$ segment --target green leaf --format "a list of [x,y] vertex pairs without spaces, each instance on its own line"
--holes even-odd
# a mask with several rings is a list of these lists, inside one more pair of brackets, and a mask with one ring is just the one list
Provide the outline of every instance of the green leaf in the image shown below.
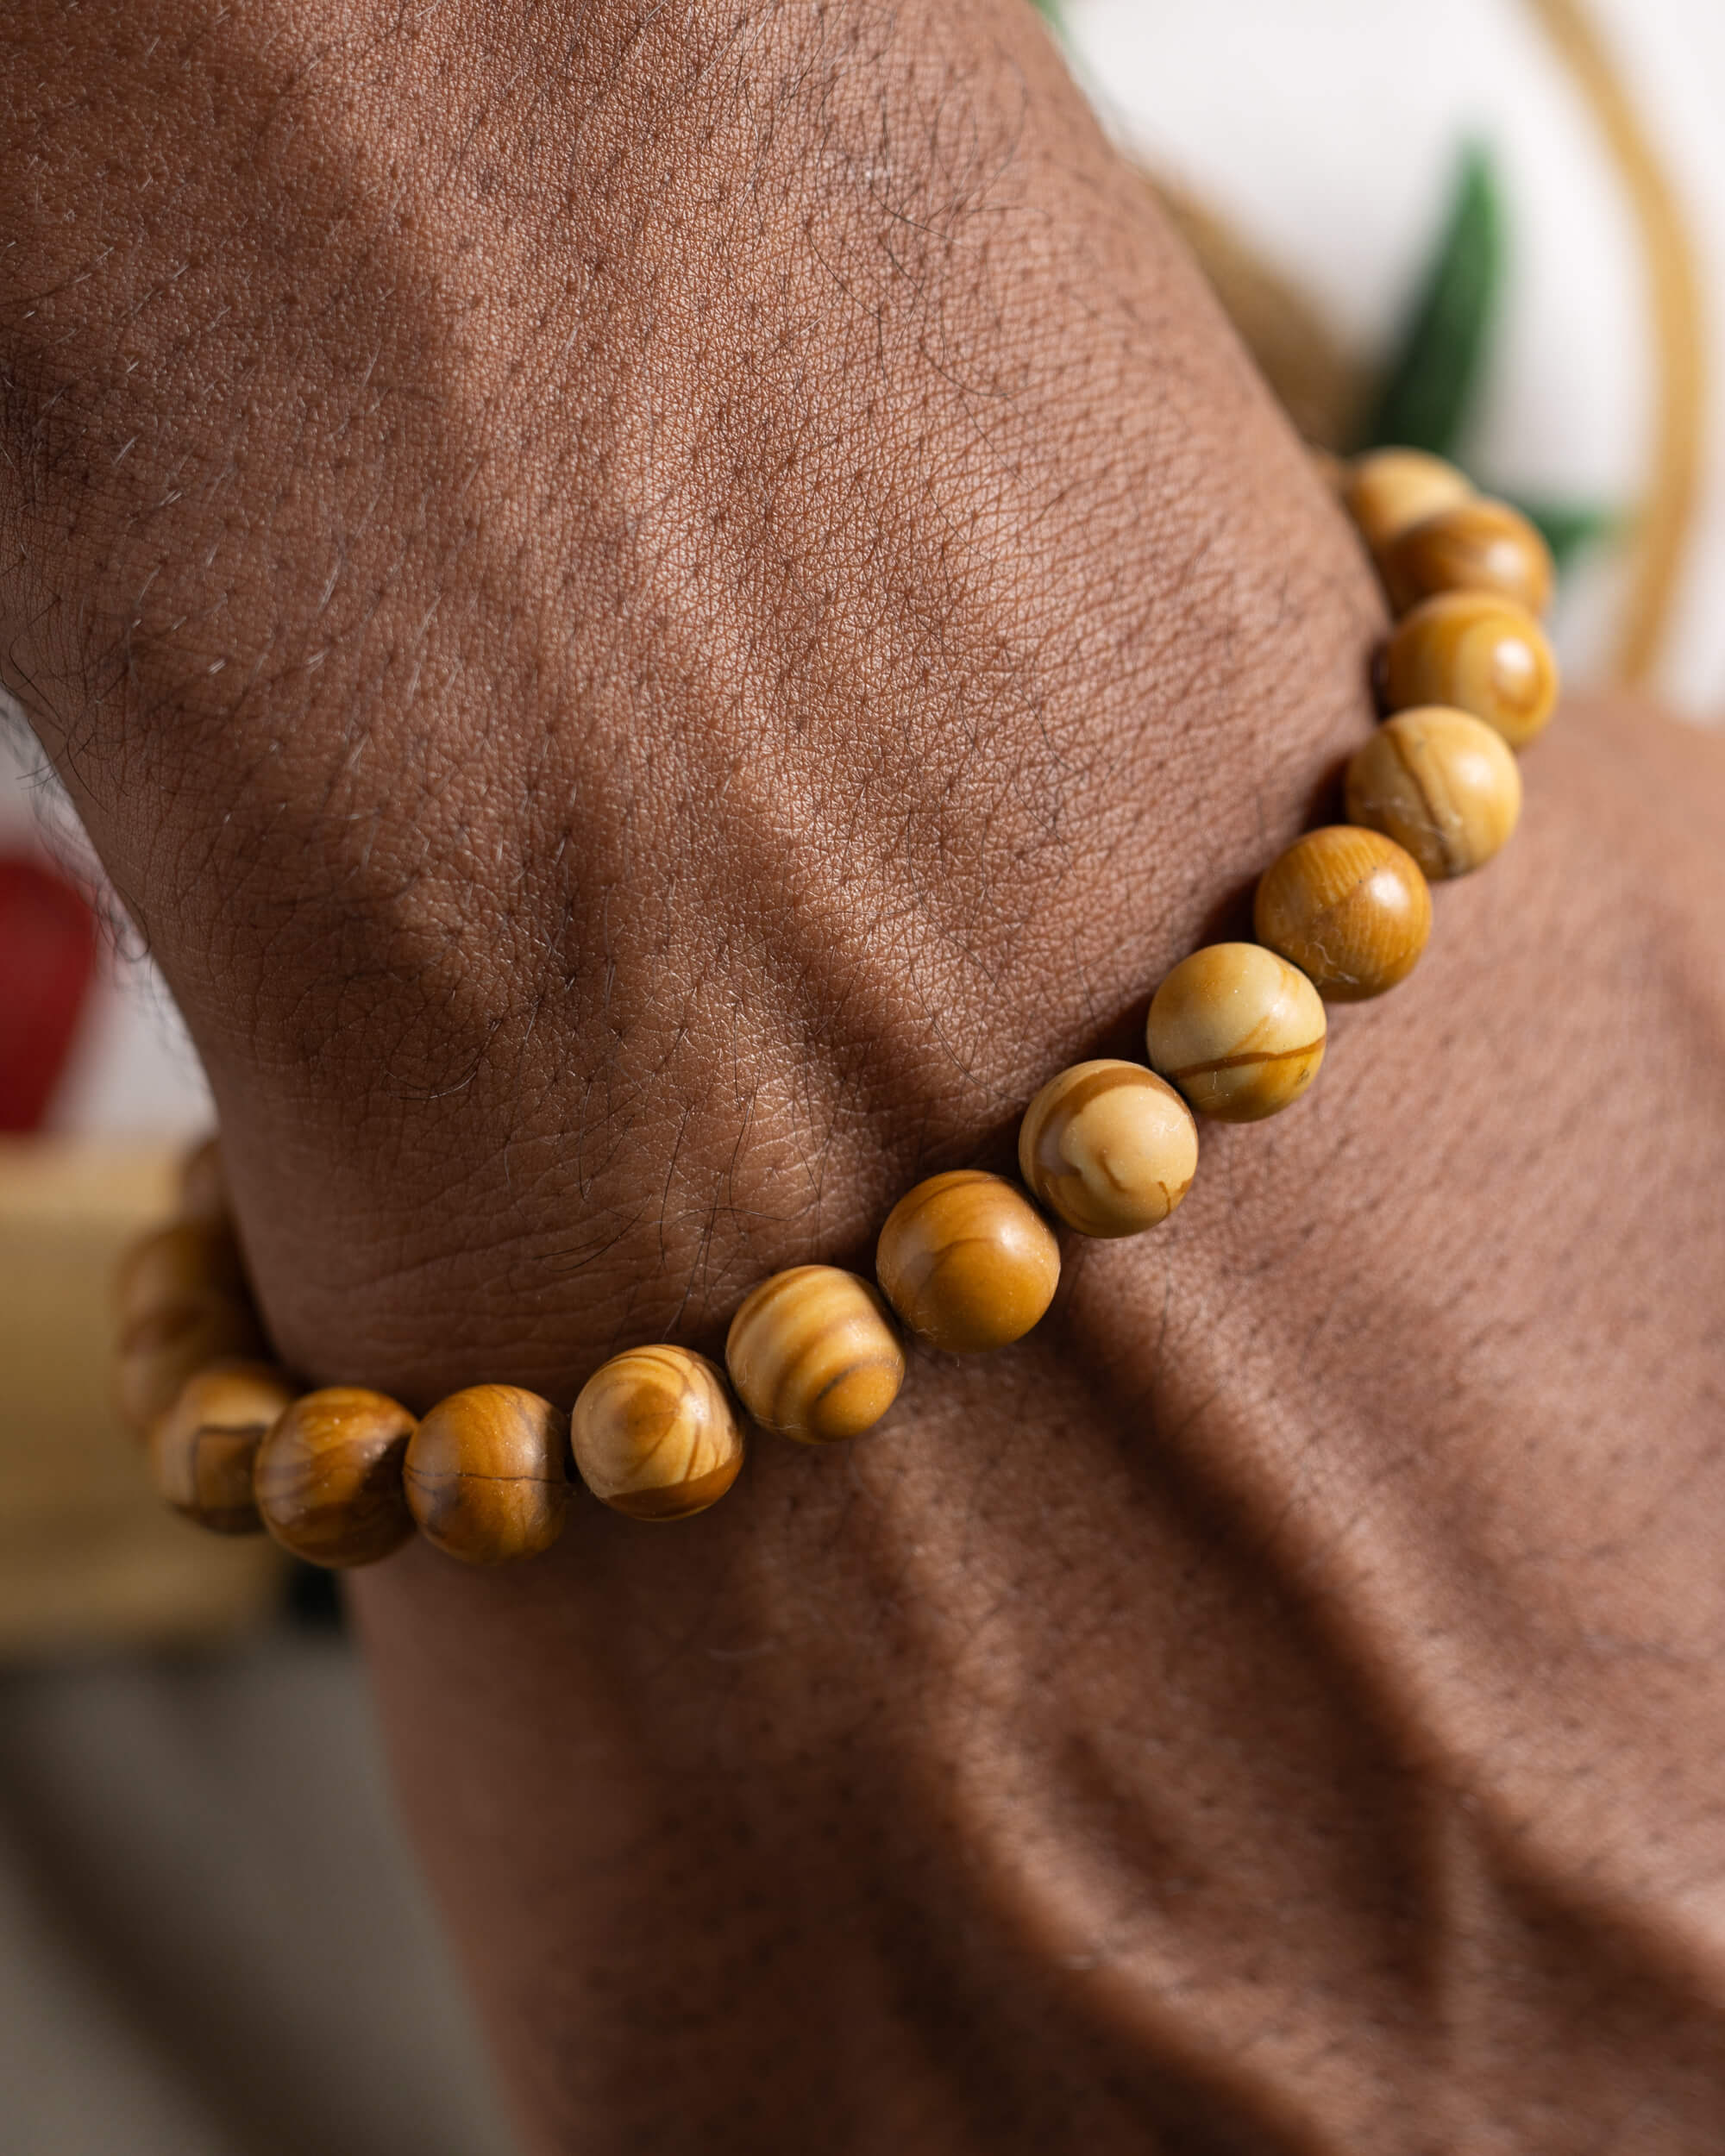
[[1500,190],[1490,154],[1477,144],[1468,147],[1462,159],[1446,223],[1359,446],[1402,445],[1453,457],[1480,381],[1500,287],[1503,251],[1503,220]]
[[1058,34],[1063,32],[1061,0],[1033,0],[1033,3],[1050,25]]
[[1563,569],[1581,551],[1593,542],[1615,536],[1622,528],[1621,514],[1602,505],[1519,499],[1513,504],[1534,523],[1545,538],[1559,570]]

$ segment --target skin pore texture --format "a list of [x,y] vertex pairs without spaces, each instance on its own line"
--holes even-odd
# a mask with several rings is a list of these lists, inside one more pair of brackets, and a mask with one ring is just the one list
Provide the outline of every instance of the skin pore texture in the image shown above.
[[[309,1378],[388,1388],[415,1407],[481,1378],[573,1395],[617,1347],[672,1337],[706,1351],[763,1273],[814,1258],[864,1265],[880,1219],[919,1174],[1009,1161],[1017,1112],[1065,1062],[1140,1050],[1149,992],[1200,941],[1242,931],[1251,878],[1335,797],[1341,762],[1366,733],[1379,599],[1359,549],[1131,172],[1107,149],[1024,0],[18,0],[0,20],[0,661],[166,971],[210,1069],[248,1256],[279,1349]],[[1528,759],[1525,824],[1502,862],[1437,895],[1433,947],[1407,987],[1333,1018],[1328,1061],[1309,1099],[1270,1125],[1205,1128],[1192,1194],[1154,1236],[1067,1250],[1056,1309],[1029,1341],[975,1365],[921,1356],[888,1425],[822,1454],[760,1438],[734,1494],[696,1523],[653,1529],[578,1503],[560,1549],[518,1571],[468,1572],[419,1545],[354,1583],[403,1807],[465,1963],[527,2147],[536,2152],[1208,2152],[1714,2151],[1725,2134],[1725,754],[1643,710],[1571,709]]]

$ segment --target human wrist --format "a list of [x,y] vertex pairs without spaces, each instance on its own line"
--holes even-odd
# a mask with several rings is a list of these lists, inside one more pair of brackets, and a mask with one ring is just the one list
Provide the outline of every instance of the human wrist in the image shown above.
[[[314,1372],[375,1339],[479,1344],[561,1390],[605,1346],[671,1318],[710,1332],[754,1275],[796,1253],[849,1254],[919,1169],[974,1156],[1053,1067],[1110,1039],[1156,975],[1251,878],[1364,721],[1368,580],[1287,441],[1226,348],[1197,387],[1189,358],[1212,334],[1173,257],[1139,238],[1125,305],[1057,349],[1065,272],[1037,257],[990,264],[990,223],[1083,222],[1092,197],[1051,163],[1050,140],[1082,134],[1046,85],[1027,140],[917,288],[878,249],[894,216],[844,162],[793,215],[768,187],[758,217],[723,223],[718,269],[693,268],[678,316],[649,330],[652,278],[624,273],[615,305],[575,304],[570,371],[543,380],[548,343],[497,302],[495,262],[422,318],[385,306],[374,327],[396,374],[415,323],[441,325],[429,365],[442,423],[490,413],[471,442],[355,413],[303,555],[272,580],[242,549],[228,586],[187,592],[185,525],[170,607],[225,626],[214,674],[186,667],[185,636],[137,637],[139,693],[155,703],[156,812],[143,832],[108,832],[211,1064],[272,1323]],[[877,119],[885,86],[913,121],[903,67],[838,85],[844,128]],[[551,235],[538,182],[511,172],[513,224],[528,263]],[[734,141],[669,168],[697,197],[737,185]],[[423,293],[432,261],[461,261],[461,204],[396,280]],[[888,310],[874,329],[831,270],[830,242]],[[425,506],[398,560],[377,550],[410,487]],[[553,1369],[540,1345],[565,1298],[584,1313]],[[804,172],[812,144],[796,108],[774,171]],[[528,452],[499,469],[485,435],[500,414]],[[329,355],[361,381],[372,346],[350,333]],[[929,344],[933,324],[969,355],[961,379]],[[789,350],[782,384],[761,403],[762,355]],[[288,531],[299,511],[254,491],[248,505]],[[974,94],[985,130],[1012,117],[986,82]],[[387,1283],[405,1270],[420,1282],[411,1313]],[[1131,316],[1152,298],[1169,308],[1146,335]],[[639,171],[605,201],[639,208]],[[756,329],[717,303],[750,294]]]

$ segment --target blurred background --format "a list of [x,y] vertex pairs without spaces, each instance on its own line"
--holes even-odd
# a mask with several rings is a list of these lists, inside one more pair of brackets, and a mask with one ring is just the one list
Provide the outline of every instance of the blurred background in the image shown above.
[[[333,2149],[505,2156],[508,2144],[457,1984],[390,1814],[374,1731],[332,1589],[265,1543],[205,1537],[161,1511],[108,1403],[109,1279],[124,1242],[167,1212],[177,1158],[210,1125],[199,1066],[148,956],[112,899],[18,714],[0,710],[0,2090],[3,2156],[291,2156]],[[1701,724],[1725,721],[1725,445],[1719,422],[1725,227],[1725,9],[1707,0],[1046,0],[1051,33],[1186,235],[1240,332],[1308,440],[1342,452],[1389,440],[1437,449],[1540,520],[1563,567],[1555,632],[1572,682],[1642,687]]]
[[0,2150],[6,2156],[298,2156],[339,2149],[386,2156],[504,2156],[510,2146],[458,1986],[412,1865],[392,1824],[377,1741],[329,1576],[295,1565],[267,1539],[206,1535],[165,1510],[112,1409],[110,1279],[123,1246],[172,1211],[179,1157],[211,1122],[202,1073],[158,974],[111,898],[16,712],[0,721]]

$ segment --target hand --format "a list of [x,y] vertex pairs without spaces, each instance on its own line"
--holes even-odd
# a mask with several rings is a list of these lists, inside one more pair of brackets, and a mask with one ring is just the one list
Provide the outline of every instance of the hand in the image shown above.
[[[0,34],[6,676],[56,754],[124,898],[147,925],[211,1069],[248,1244],[275,1337],[308,1376],[389,1385],[415,1403],[481,1376],[569,1396],[613,1346],[670,1334],[710,1348],[756,1278],[805,1257],[864,1263],[874,1225],[919,1173],[996,1154],[1035,1087],[1078,1055],[1135,1048],[1148,989],[1185,950],[1232,927],[1252,876],[1316,810],[1363,729],[1377,600],[1357,550],[1195,284],[1017,0],[907,7],[218,8],[22,12]],[[1063,1300],[1032,1341],[978,1366],[921,1362],[889,1426],[833,1457],[759,1441],[744,1484],[701,1523],[659,1535],[581,1507],[554,1559],[492,1577],[415,1550],[358,1585],[404,1794],[535,2147],[619,2150],[1579,2147],[1633,2116],[1639,2146],[1702,2150],[1717,2140],[1722,1945],[1697,1890],[1717,1852],[1721,1344],[1721,754],[1639,715],[1594,713],[1531,756],[1527,824],[1506,860],[1440,897],[1435,948],[1407,988],[1339,1019],[1318,1092],[1276,1125],[1205,1133],[1199,1183],[1170,1227],[1134,1244],[1070,1246]]]

